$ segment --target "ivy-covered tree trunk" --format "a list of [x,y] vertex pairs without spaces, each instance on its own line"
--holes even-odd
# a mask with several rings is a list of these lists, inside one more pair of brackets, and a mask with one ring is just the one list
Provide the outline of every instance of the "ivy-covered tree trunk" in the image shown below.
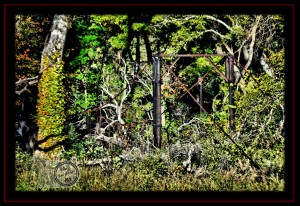
[[67,137],[63,134],[64,124],[66,119],[65,108],[65,89],[63,85],[64,74],[63,69],[64,62],[62,60],[62,56],[65,43],[68,25],[69,23],[66,15],[55,15],[50,33],[50,37],[46,39],[44,49],[42,54],[41,69],[40,71],[42,74],[38,87],[38,96],[37,113],[38,111],[37,122],[39,127],[38,138],[38,145],[39,149],[35,153],[36,157],[51,159],[58,156],[62,149],[60,143]]

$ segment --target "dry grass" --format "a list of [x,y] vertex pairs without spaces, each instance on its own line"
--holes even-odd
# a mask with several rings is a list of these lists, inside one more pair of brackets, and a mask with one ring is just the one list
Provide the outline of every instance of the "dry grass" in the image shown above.
[[71,187],[52,189],[46,185],[42,188],[38,185],[37,177],[33,171],[27,170],[20,171],[17,175],[17,191],[47,191],[51,190],[76,191],[284,191],[284,180],[273,174],[268,177],[268,176],[256,174],[240,174],[234,169],[227,171],[212,172],[206,171],[197,172],[193,174],[184,174],[180,172],[174,171],[168,174],[159,176],[150,172],[146,173],[143,171],[135,171],[128,166],[112,172],[104,171],[99,167],[93,166],[95,167],[80,167],[80,178],[78,182]]

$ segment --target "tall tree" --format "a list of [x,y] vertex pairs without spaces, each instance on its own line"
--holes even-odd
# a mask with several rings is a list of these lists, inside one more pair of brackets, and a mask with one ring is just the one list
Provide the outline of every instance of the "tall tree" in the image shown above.
[[35,156],[46,158],[53,158],[57,156],[61,150],[60,144],[66,137],[64,134],[64,123],[66,119],[65,110],[65,91],[63,84],[64,76],[63,69],[64,63],[62,59],[67,32],[70,21],[66,15],[55,15],[49,35],[47,37],[42,55],[40,72],[42,75],[38,85],[38,103],[37,107],[38,117],[38,122],[39,129],[38,136],[39,150],[35,151]]

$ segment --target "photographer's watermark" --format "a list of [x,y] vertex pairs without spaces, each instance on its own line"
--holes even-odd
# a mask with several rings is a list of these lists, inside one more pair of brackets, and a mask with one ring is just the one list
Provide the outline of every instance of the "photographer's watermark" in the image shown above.
[[35,173],[37,178],[38,183],[38,187],[41,189],[52,188],[58,188],[71,187],[75,185],[79,179],[80,175],[80,173],[77,165],[70,161],[65,161],[61,162],[57,161],[48,161],[41,159],[36,159],[34,162]]
[[73,163],[68,161],[64,162],[62,162],[57,164],[54,171],[54,177],[57,183],[61,185],[62,186],[71,186],[75,184],[78,181],[79,177],[79,170],[77,166]]

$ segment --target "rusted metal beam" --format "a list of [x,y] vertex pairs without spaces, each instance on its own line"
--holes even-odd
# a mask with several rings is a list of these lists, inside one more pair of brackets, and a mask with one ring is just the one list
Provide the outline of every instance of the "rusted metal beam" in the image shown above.
[[[180,58],[179,56],[172,64],[170,68],[174,68],[173,67],[177,62]],[[163,78],[167,72],[167,70],[162,76],[161,78]]]
[[[216,122],[214,120],[202,106],[201,103],[198,102],[184,85],[176,75],[171,69],[169,65],[166,65],[168,69],[169,72],[171,72],[179,83],[186,91],[199,106],[202,110],[213,122],[214,126],[218,128],[219,130],[223,132],[223,133],[232,143],[236,145],[243,155],[245,157],[250,160],[250,162],[255,168],[260,169],[260,166],[247,154],[244,150],[229,134],[225,132],[222,126],[221,126]],[[226,69],[228,68],[233,70],[233,66],[234,66],[232,57],[230,61],[229,62],[229,58],[226,58]],[[225,76],[227,82],[229,82],[229,84],[231,87],[230,83],[227,79]],[[229,75],[233,74],[233,72],[232,71]],[[232,78],[227,78],[230,79]],[[231,92],[232,94],[232,91]]]
[[228,80],[225,76],[217,67],[212,61],[209,57],[206,57],[209,61],[211,64],[216,70],[220,75],[222,78],[226,80],[227,83],[228,81]]
[[159,57],[204,57],[219,56],[227,56],[227,54],[159,54]]
[[[246,68],[245,73],[248,73],[251,79],[252,78],[255,82],[256,84],[260,86],[260,84],[253,76],[249,71],[249,69],[248,71]],[[237,66],[238,66],[243,69],[245,67],[232,56],[233,59]],[[241,72],[241,76],[242,78],[244,74],[242,73],[244,72]]]
[[[199,83],[201,84],[205,77],[209,74],[210,70],[204,75],[204,76],[199,78],[197,82],[189,89],[187,90],[189,91],[192,89]],[[187,91],[182,95],[180,96],[180,100],[186,93],[187,95]]]
[[202,106],[194,97],[188,90],[176,75],[170,68],[167,64],[166,66],[168,67],[169,72],[171,72],[179,83],[186,91],[192,98],[199,106],[207,115],[208,113]]
[[[230,139],[232,143],[236,145],[243,155],[248,159],[249,159],[251,164],[258,169],[260,169],[260,167],[244,150],[231,136],[224,131],[223,127],[218,124],[218,123],[213,120],[215,119],[211,117],[206,110],[202,107],[201,102],[199,103],[193,96],[180,80],[176,75],[171,69],[169,65],[166,65],[168,69],[168,71],[172,73],[176,79],[183,88],[192,98],[199,106],[206,115],[212,120],[214,125],[221,131],[223,132],[226,137]],[[234,59],[229,57],[227,58],[226,59],[226,70],[227,72],[227,68],[232,71],[225,76],[229,75],[228,78],[225,77],[223,73],[219,71],[209,58],[208,59],[217,70],[220,74],[229,84],[229,85],[231,88],[232,89],[229,79],[231,80],[233,79],[229,76],[233,75],[233,69],[234,63],[233,64]],[[229,56],[227,55],[158,55],[161,57],[168,56],[187,57],[214,56]],[[232,90],[231,89],[230,93],[233,94]]]

